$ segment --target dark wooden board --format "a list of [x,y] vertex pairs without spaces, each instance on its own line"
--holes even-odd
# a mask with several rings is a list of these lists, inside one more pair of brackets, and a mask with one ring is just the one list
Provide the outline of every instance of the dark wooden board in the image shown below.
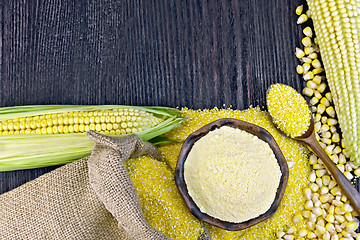
[[[296,23],[295,9],[299,2],[294,0],[212,1],[125,1],[106,0],[78,1],[61,0],[47,1],[31,0],[27,1],[13,0],[0,1],[0,106],[7,106],[37,104],[103,104],[154,105],[195,108],[232,107],[238,109],[245,109],[251,105],[265,106],[265,92],[270,84],[278,82],[285,83],[301,91],[304,83],[296,73],[295,69],[298,62],[294,54],[295,47],[300,46],[301,36],[301,29]],[[55,168],[48,168],[0,173],[0,193],[6,192]]]

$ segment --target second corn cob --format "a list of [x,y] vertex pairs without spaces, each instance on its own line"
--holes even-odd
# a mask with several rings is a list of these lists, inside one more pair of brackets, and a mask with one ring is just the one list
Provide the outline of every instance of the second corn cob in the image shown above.
[[6,171],[42,167],[63,164],[86,156],[90,154],[93,147],[93,143],[85,134],[86,131],[91,130],[110,135],[120,135],[134,133],[138,135],[144,140],[167,141],[163,139],[157,139],[156,137],[171,130],[179,124],[183,118],[178,110],[165,107],[139,107],[115,105],[84,106],[72,105],[43,105],[41,106],[31,106],[9,107],[0,108],[0,171]]

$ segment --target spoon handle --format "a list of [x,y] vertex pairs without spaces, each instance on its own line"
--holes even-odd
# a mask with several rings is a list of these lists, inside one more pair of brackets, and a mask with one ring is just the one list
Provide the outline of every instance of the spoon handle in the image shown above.
[[360,214],[360,194],[346,177],[337,167],[329,157],[328,155],[320,145],[316,139],[315,134],[313,134],[309,137],[304,139],[298,139],[305,143],[320,157],[322,161],[335,179],[338,184],[342,190],[342,191],[346,196],[349,200],[352,206],[357,213]]

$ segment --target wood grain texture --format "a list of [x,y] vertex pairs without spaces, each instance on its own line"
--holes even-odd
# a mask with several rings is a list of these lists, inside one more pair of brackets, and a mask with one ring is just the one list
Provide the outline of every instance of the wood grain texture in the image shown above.
[[[0,2],[0,75],[1,79],[0,92],[0,106],[6,106],[36,104],[107,104],[154,105],[195,108],[230,107],[244,109],[251,105],[265,106],[265,92],[270,84],[278,82],[285,83],[300,90],[304,84],[294,69],[298,63],[294,55],[294,48],[300,45],[301,32],[296,23],[297,18],[294,12],[299,1],[287,0],[220,1],[133,1],[97,0],[81,1],[59,0],[48,1],[38,0],[9,0]],[[44,168],[32,170],[0,173],[0,193],[9,190],[55,168]]]

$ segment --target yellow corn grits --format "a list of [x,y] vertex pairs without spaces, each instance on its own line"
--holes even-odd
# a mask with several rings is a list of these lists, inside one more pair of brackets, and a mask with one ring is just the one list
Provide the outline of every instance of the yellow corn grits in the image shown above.
[[272,84],[267,94],[267,104],[268,110],[274,121],[281,130],[287,135],[293,137],[298,137],[304,134],[308,129],[310,125],[311,115],[308,105],[306,101],[301,94],[291,87],[287,85],[281,84]]
[[[307,186],[310,167],[308,163],[309,150],[303,145],[287,137],[278,130],[274,126],[268,113],[264,112],[257,108],[250,108],[245,111],[227,109],[195,110],[185,109],[181,109],[187,118],[181,126],[167,134],[166,137],[182,140],[185,140],[187,136],[201,127],[211,122],[221,118],[234,118],[246,121],[261,126],[270,132],[276,140],[284,155],[287,161],[294,165],[289,170],[289,177],[288,184],[281,203],[277,211],[268,219],[256,225],[241,231],[228,231],[205,224],[213,239],[225,240],[230,239],[276,239],[276,232],[286,229],[290,226],[298,228],[305,226],[303,221],[294,224],[292,220],[295,214],[302,211],[305,199],[301,190]],[[132,159],[127,162],[127,166],[132,180],[139,195],[141,205],[146,219],[154,228],[173,239],[198,239],[203,230],[200,221],[194,218],[186,207],[180,195],[177,190],[174,180],[174,171],[182,143],[166,144],[158,148],[163,155],[166,162],[162,162],[154,160],[148,157],[143,157],[136,159]]]

